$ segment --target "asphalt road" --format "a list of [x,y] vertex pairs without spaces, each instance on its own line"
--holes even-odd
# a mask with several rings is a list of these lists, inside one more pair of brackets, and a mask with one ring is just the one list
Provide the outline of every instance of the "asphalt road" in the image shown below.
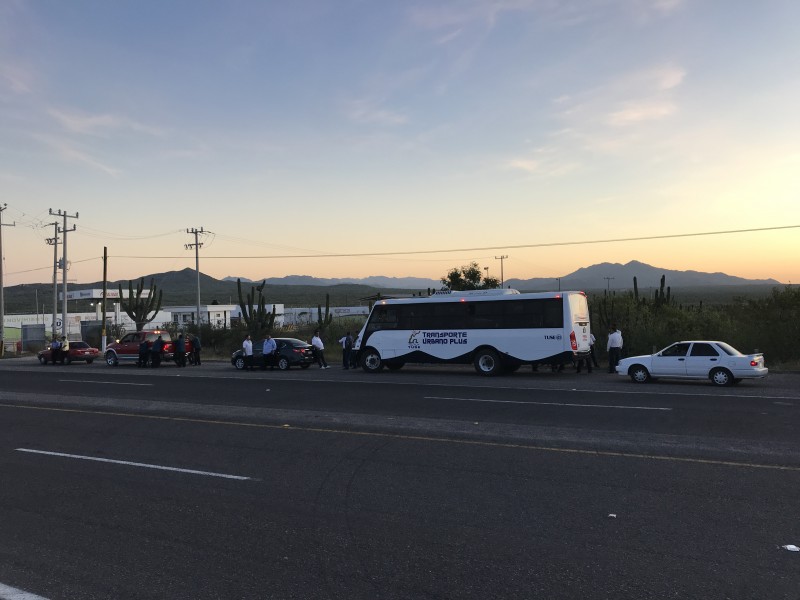
[[781,546],[800,543],[797,494],[800,489],[800,375],[780,375],[722,390],[701,382],[637,385],[613,375],[523,372],[489,380],[468,369],[420,367],[374,375],[341,369],[238,372],[225,362],[159,370],[94,365],[46,366],[18,359],[0,361],[0,599],[20,590],[47,598],[799,598],[800,555]]

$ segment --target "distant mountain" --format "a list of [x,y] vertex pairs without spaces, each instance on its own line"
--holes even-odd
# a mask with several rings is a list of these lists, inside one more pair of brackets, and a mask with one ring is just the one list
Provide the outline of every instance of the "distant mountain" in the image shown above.
[[748,279],[728,275],[720,272],[712,273],[673,270],[660,268],[636,261],[632,261],[625,264],[615,263],[602,263],[579,269],[560,278],[560,285],[556,278],[511,279],[505,281],[505,286],[526,291],[558,289],[559,284],[561,290],[576,289],[581,290],[616,289],[632,289],[635,276],[640,289],[659,286],[662,275],[666,277],[666,285],[673,287],[733,286],[738,285],[780,285],[779,281],[772,279]]
[[[327,286],[347,284],[365,285],[372,287],[398,289],[407,289],[424,290],[428,288],[440,288],[441,282],[437,280],[423,278],[405,277],[400,278],[380,276],[371,276],[363,278],[320,278],[304,275],[288,275],[290,276],[265,278],[268,285],[293,285],[316,286]],[[226,277],[221,281],[236,281],[237,277]],[[243,283],[252,281],[245,278],[241,278]],[[260,283],[261,279],[253,281]]]
[[[560,289],[596,290],[601,289],[631,289],[633,285],[633,277],[637,278],[638,285],[642,288],[659,286],[662,275],[666,275],[666,284],[672,287],[692,287],[742,285],[781,285],[778,281],[771,279],[755,280],[732,276],[721,273],[707,273],[695,271],[682,271],[659,268],[637,261],[631,261],[626,264],[612,263],[602,263],[582,268],[560,278]],[[362,278],[320,278],[304,275],[290,275],[278,278],[266,278],[267,285],[286,285],[327,286],[347,284],[356,284],[379,288],[425,290],[429,288],[439,289],[442,284],[438,279],[374,276]],[[509,279],[504,282],[505,286],[525,291],[558,289],[558,278],[533,278],[531,279]],[[236,281],[237,277],[226,277],[223,281]],[[243,283],[250,281],[242,278]]]

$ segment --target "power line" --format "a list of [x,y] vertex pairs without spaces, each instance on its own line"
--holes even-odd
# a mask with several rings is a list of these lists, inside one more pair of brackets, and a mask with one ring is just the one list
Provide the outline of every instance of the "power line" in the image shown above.
[[[286,255],[204,256],[204,259],[228,260],[259,259],[277,259],[375,257],[450,253],[461,252],[494,251],[512,249],[539,248],[578,245],[583,245],[681,238],[772,231],[794,229],[799,229],[800,225],[770,227],[706,232],[672,234],[656,236],[647,236],[593,240],[560,242],[503,246],[498,246],[436,250],[380,252],[296,255]],[[109,258],[125,259],[172,260],[187,258],[184,256],[161,256],[115,255]],[[52,267],[48,266],[7,273],[6,275],[14,275],[50,269]],[[70,262],[74,264],[100,259],[103,257],[93,257]]]
[[[784,226],[705,232],[672,234],[655,236],[646,236],[592,240],[542,243],[530,244],[448,249],[411,251],[366,252],[362,253],[338,253],[291,255],[205,256],[206,259],[289,259],[314,258],[334,258],[412,255],[499,250],[555,247],[564,246],[597,244],[695,237],[771,231],[800,228],[800,225]],[[170,259],[185,258],[180,256],[148,256],[118,255],[113,258],[138,259]]]

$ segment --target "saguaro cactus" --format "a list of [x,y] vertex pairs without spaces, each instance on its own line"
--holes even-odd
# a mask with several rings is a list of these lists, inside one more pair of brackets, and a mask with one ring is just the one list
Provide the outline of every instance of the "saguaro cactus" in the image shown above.
[[321,306],[318,305],[318,313],[317,328],[322,332],[331,324],[333,316],[330,312],[329,294],[326,294],[325,313],[323,314]]
[[126,300],[123,296],[121,283],[119,287],[120,304],[122,309],[136,324],[137,331],[141,331],[145,325],[153,320],[161,307],[163,290],[159,290],[156,295],[156,288],[153,278],[151,281],[149,292],[147,296],[143,296],[144,281],[141,277],[134,293],[133,284],[132,280],[129,280],[129,294]]
[[[263,294],[263,290],[265,286],[265,280],[258,286],[251,287],[250,291],[245,298],[242,291],[241,279],[237,279],[237,283],[239,299],[239,304],[242,313],[242,317],[246,324],[250,334],[257,337],[271,331],[274,325],[275,317],[275,305],[271,306],[273,311],[269,312],[266,307],[266,300]],[[256,291],[259,293],[256,299]]]

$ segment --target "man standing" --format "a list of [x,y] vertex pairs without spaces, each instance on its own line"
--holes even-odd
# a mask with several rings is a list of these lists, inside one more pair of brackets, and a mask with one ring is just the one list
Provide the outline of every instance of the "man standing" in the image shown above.
[[52,365],[53,364],[54,366],[59,359],[60,357],[60,352],[61,344],[57,336],[55,336],[50,344]]
[[178,367],[186,367],[186,349],[185,340],[183,334],[180,334],[177,339],[175,344],[174,355],[174,359]]
[[160,366],[162,354],[164,346],[164,342],[162,337],[160,334],[157,339],[152,343],[151,352],[151,368],[157,368]]
[[150,350],[147,343],[146,337],[143,336],[140,342],[138,350],[138,358],[137,367],[144,368],[148,366],[149,356]]
[[612,323],[609,332],[607,346],[607,350],[609,358],[609,373],[615,373],[617,364],[618,364],[621,357],[621,352],[623,345],[623,340],[621,332],[617,328],[616,324]]
[[68,355],[69,351],[69,342],[66,336],[62,336],[60,344],[60,364],[64,365],[65,359]]
[[319,365],[321,369],[327,369],[328,367],[327,363],[324,356],[324,345],[321,339],[319,330],[316,330],[312,338],[311,343],[314,348],[316,358]]
[[599,365],[596,359],[595,350],[596,337],[590,332],[590,353],[591,363],[595,368],[599,368]]
[[244,370],[253,370],[253,348],[251,338],[252,337],[248,334],[244,340],[242,345],[244,356]]
[[347,370],[350,366],[350,356],[353,344],[353,339],[349,331],[338,341],[342,346],[342,351],[343,369]]
[[202,348],[201,343],[200,337],[197,335],[195,335],[192,340],[192,349],[194,361],[194,365],[201,365],[201,361],[200,354]]
[[269,365],[271,370],[273,370],[276,362],[276,358],[275,354],[277,349],[276,341],[267,333],[263,345],[262,353],[263,355],[263,368]]

